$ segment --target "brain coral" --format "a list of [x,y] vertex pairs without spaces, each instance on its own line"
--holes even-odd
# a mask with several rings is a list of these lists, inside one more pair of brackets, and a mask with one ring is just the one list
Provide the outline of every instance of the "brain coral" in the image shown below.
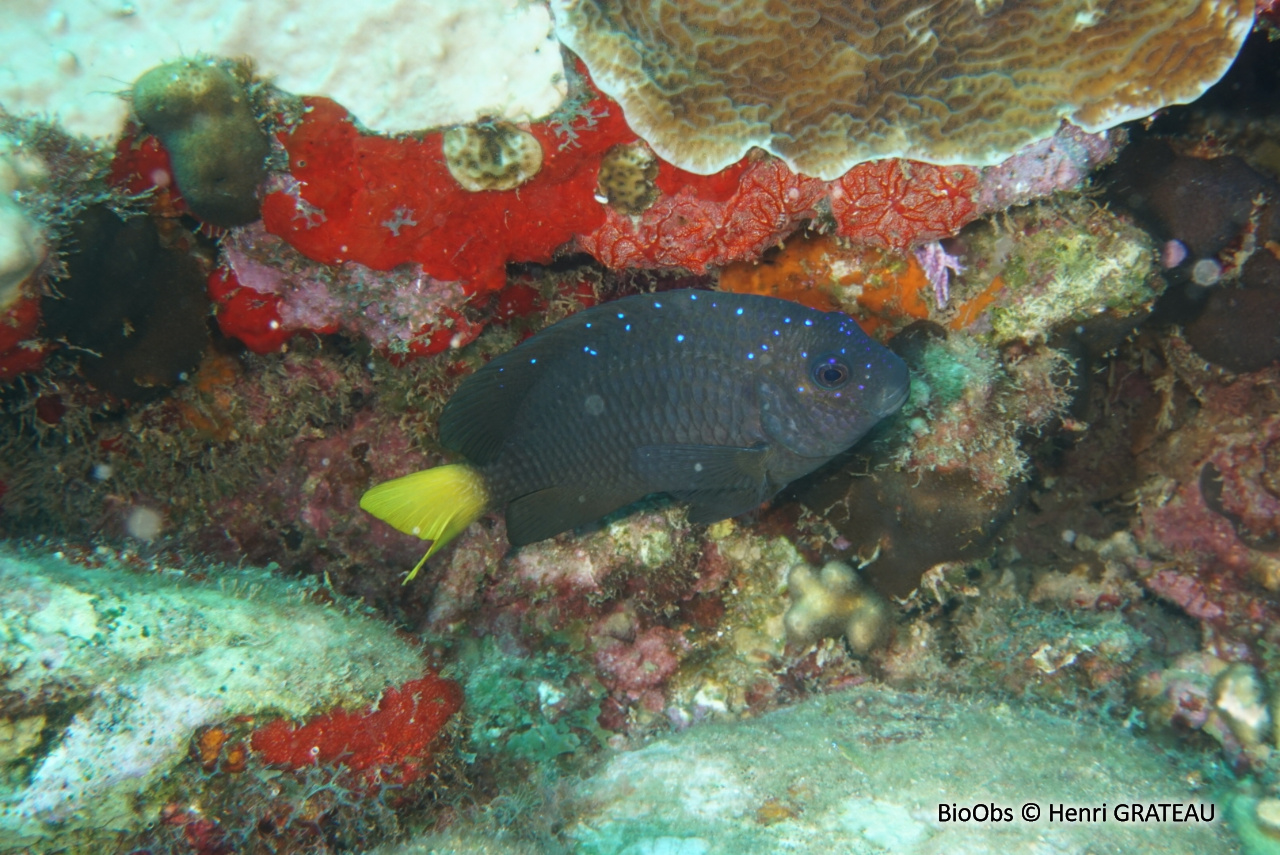
[[629,124],[664,159],[686,170],[708,175],[729,166],[756,145],[778,156],[797,172],[830,180],[862,161],[898,156],[937,164],[994,165],[1027,143],[1050,136],[1065,118],[1093,132],[1145,116],[1166,105],[1193,100],[1225,72],[1252,25],[1254,0],[754,0],[551,0],[560,39],[584,59],[597,86],[621,104]]

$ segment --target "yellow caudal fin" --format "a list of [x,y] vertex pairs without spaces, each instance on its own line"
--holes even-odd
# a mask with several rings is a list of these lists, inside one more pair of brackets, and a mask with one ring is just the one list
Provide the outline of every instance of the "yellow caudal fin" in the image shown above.
[[411,581],[431,556],[483,514],[488,505],[489,497],[481,475],[476,469],[464,464],[452,464],[421,471],[377,485],[365,492],[359,503],[361,508],[403,532],[432,542],[430,548],[406,578],[405,583]]

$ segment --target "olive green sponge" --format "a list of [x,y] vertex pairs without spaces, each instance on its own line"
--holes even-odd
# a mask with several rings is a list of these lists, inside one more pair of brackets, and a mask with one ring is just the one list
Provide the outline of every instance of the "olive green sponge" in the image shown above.
[[134,114],[146,129],[158,137],[170,153],[175,182],[193,214],[210,224],[225,227],[244,225],[260,218],[260,207],[257,190],[265,174],[265,160],[269,152],[269,139],[258,123],[247,88],[234,72],[215,59],[200,58],[179,60],[149,70],[138,79],[130,93]]

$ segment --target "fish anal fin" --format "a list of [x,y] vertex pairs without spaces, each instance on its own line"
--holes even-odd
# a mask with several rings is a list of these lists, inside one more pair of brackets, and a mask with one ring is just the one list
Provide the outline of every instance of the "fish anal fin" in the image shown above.
[[679,500],[689,503],[687,519],[696,524],[712,523],[755,510],[769,497],[757,489],[746,490],[692,491],[672,494]]
[[539,541],[594,521],[640,497],[632,490],[620,490],[592,485],[571,484],[551,487],[536,491],[511,501],[506,508],[507,537],[513,547]]

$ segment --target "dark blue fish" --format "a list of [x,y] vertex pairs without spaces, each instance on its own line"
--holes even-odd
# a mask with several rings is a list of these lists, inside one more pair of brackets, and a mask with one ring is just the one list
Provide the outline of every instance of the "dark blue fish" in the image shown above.
[[361,507],[401,530],[433,541],[427,558],[489,508],[505,507],[508,537],[513,546],[535,542],[592,521],[652,493],[666,493],[688,503],[691,522],[712,522],[754,509],[789,482],[812,471],[852,445],[879,421],[901,407],[909,388],[908,370],[901,359],[869,338],[850,316],[823,312],[771,297],[688,290],[626,298],[578,312],[498,357],[466,379],[442,411],[440,442],[468,462],[433,468],[378,485],[361,497]]

